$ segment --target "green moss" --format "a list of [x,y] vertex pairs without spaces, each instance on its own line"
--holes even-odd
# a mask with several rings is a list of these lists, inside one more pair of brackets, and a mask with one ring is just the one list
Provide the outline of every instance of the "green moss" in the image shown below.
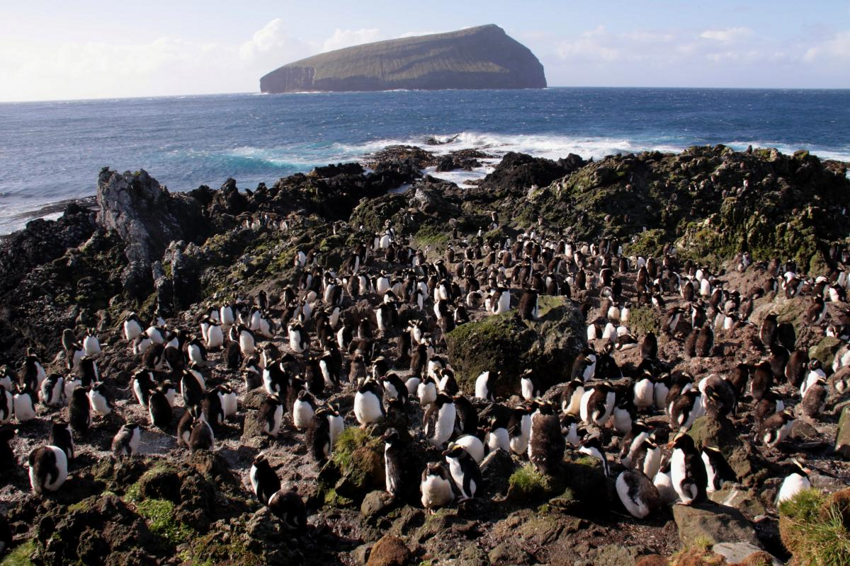
[[835,566],[846,565],[850,552],[850,534],[839,504],[828,499],[825,494],[815,489],[808,489],[800,492],[793,498],[780,504],[780,532],[783,543],[793,555],[796,563],[823,566]]
[[134,503],[138,502],[142,500],[140,489],[140,482],[135,483],[130,485],[126,490],[124,496],[124,501],[127,502]]
[[333,461],[339,468],[344,470],[350,467],[352,460],[352,455],[358,448],[375,446],[378,440],[370,436],[368,432],[358,427],[348,427],[339,436],[333,449]]
[[627,255],[632,255],[648,257],[662,255],[664,244],[668,240],[666,231],[661,229],[652,229],[640,233],[637,237],[635,241],[625,246],[623,251]]
[[28,566],[34,564],[29,557],[36,551],[36,545],[34,540],[29,540],[16,547],[0,562],[0,566]]
[[413,237],[413,243],[415,247],[422,248],[427,246],[431,246],[432,250],[441,251],[446,248],[450,238],[450,230],[447,224],[436,225],[434,224],[423,224]]
[[174,504],[168,500],[148,499],[137,504],[136,509],[139,515],[147,520],[151,532],[165,540],[173,546],[187,541],[194,533],[193,529],[177,521],[174,517]]
[[634,333],[641,335],[645,335],[651,332],[657,335],[660,333],[661,327],[660,313],[655,309],[649,306],[640,306],[632,309],[629,316],[629,320],[628,324]]
[[180,554],[183,563],[203,565],[226,564],[245,566],[260,566],[268,563],[263,557],[249,550],[245,543],[233,534],[223,534],[219,532],[198,537],[191,541],[191,547]]
[[536,470],[532,464],[528,463],[514,472],[509,479],[509,488],[508,493],[510,498],[519,501],[538,500],[551,496],[553,488],[551,479],[545,475]]

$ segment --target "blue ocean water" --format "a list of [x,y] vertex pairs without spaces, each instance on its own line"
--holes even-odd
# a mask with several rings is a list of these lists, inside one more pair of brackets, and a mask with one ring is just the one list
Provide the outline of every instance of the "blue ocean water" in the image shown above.
[[[850,90],[775,90],[554,88],[543,90],[509,91],[397,91],[393,92],[266,95],[235,95],[31,103],[0,104],[0,234],[21,228],[44,204],[95,194],[97,172],[105,166],[120,170],[145,169],[172,190],[191,190],[204,183],[217,188],[228,177],[236,178],[241,188],[254,188],[258,182],[272,183],[280,177],[329,163],[356,159],[392,143],[422,144],[429,135],[455,141],[437,149],[444,151],[469,147],[483,148],[497,155],[513,150],[556,159],[573,152],[587,158],[652,149],[676,151],[688,146],[723,143],[741,149],[750,144],[792,152],[803,147],[824,158],[850,161]],[[487,173],[487,168],[473,173],[449,175],[456,182]]]

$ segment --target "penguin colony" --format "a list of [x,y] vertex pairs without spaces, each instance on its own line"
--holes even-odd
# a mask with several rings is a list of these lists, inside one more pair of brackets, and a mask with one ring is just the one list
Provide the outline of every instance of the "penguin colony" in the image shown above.
[[[73,462],[93,426],[117,431],[110,446],[114,459],[155,452],[145,447],[159,437],[173,437],[179,449],[216,451],[218,437],[239,438],[232,424],[240,413],[256,420],[270,447],[283,436],[303,441],[317,469],[333,456],[337,440],[347,427],[361,427],[382,442],[387,494],[432,511],[490,496],[482,473],[499,450],[549,476],[561,475],[564,458],[586,455],[599,460],[625,512],[640,520],[671,504],[693,505],[737,479],[725,457],[725,445],[697,444],[687,431],[705,414],[748,431],[749,440],[783,469],[777,503],[810,486],[808,465],[792,457],[794,422],[834,418],[833,410],[850,396],[850,316],[847,309],[848,272],[839,268],[828,277],[808,278],[791,262],[754,263],[743,253],[725,273],[680,260],[675,249],[668,246],[660,258],[626,257],[618,242],[575,243],[527,232],[512,239],[486,241],[481,234],[463,239],[455,232],[443,257],[412,248],[390,228],[351,249],[339,269],[328,269],[316,250],[296,250],[297,280],[274,295],[262,290],[249,298],[207,306],[201,312],[166,321],[158,317],[147,324],[131,313],[106,346],[93,328],[79,336],[70,328],[62,334],[61,370],[46,372],[41,358],[31,351],[17,369],[4,367],[0,382],[0,465],[27,467],[33,493],[40,497],[61,489],[73,474]],[[533,322],[541,316],[540,299],[548,295],[575,302],[587,320],[587,346],[560,384],[529,369],[512,378],[512,397],[503,396],[505,377],[496,366],[478,376],[471,391],[461,391],[447,356],[445,335],[461,324],[506,313]],[[303,532],[308,528],[307,509],[295,485],[283,486],[271,450],[256,455],[244,483],[287,529]],[[801,296],[809,305],[798,327],[841,341],[833,363],[826,367],[797,346],[797,328],[773,306]],[[98,370],[98,358],[109,348],[126,349],[137,365],[126,390]],[[15,454],[10,445],[16,433],[36,419],[53,420],[49,437],[28,454]],[[659,321],[656,332],[631,329],[634,309],[653,312]],[[728,338],[753,343],[745,352],[726,351],[721,344]],[[258,409],[244,409],[243,401],[256,390],[264,392]],[[416,470],[411,454],[424,451],[430,457]],[[353,395],[346,411],[335,401]],[[731,279],[749,283],[749,288],[732,288]],[[753,318],[757,301],[763,313]]]

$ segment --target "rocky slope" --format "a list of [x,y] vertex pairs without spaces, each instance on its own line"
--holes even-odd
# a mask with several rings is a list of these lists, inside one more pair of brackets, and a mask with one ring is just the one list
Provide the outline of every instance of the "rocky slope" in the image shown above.
[[546,88],[546,82],[543,67],[531,51],[505,34],[504,30],[494,25],[486,25],[453,32],[399,39],[352,47],[318,55],[288,64],[262,77],[260,81],[260,92],[269,93],[316,91],[373,91],[403,89],[436,90],[443,89],[495,89]]
[[[78,437],[69,480],[54,495],[32,495],[25,463],[29,452],[45,444],[53,420],[68,418],[68,408],[38,405],[36,419],[3,425],[16,431],[0,485],[0,516],[7,518],[15,538],[11,558],[42,564],[196,564],[758,564],[759,555],[815,563],[816,552],[848,553],[846,499],[850,465],[835,448],[836,438],[850,438],[850,417],[838,422],[847,398],[848,305],[844,297],[827,300],[822,320],[809,320],[812,298],[846,282],[849,223],[842,205],[850,194],[845,165],[760,150],[740,154],[723,147],[693,148],[679,155],[651,153],[586,162],[574,155],[555,162],[511,154],[474,190],[422,177],[421,167],[443,161],[423,149],[396,147],[376,155],[368,173],[358,164],[331,166],[247,191],[230,179],[217,191],[204,186],[187,194],[169,193],[146,173],[100,173],[97,211],[72,205],[58,221],[35,221],[0,248],[0,364],[20,375],[28,348],[39,357],[47,374],[69,375],[60,337],[68,327],[80,338],[94,327],[103,350],[93,357],[116,409]],[[415,320],[430,338],[436,362],[451,368],[461,392],[478,411],[480,435],[501,412],[523,404],[519,378],[529,368],[558,409],[575,360],[596,351],[599,362],[588,388],[610,380],[623,406],[646,365],[639,344],[653,331],[659,351],[650,357],[653,379],[705,380],[713,375],[732,377],[743,363],[751,372],[763,361],[783,359],[776,343],[765,347],[758,330],[769,313],[791,326],[792,342],[781,347],[821,363],[827,378],[823,408],[809,415],[795,381],[779,366],[768,398],[783,400],[794,420],[787,440],[772,448],[759,439],[762,411],[745,384],[734,411],[713,405],[686,431],[699,443],[719,448],[731,468],[724,484],[697,506],[662,506],[645,519],[635,519],[623,508],[614,486],[626,440],[611,425],[582,427],[600,438],[612,474],[606,478],[599,460],[568,446],[554,473],[541,473],[522,455],[496,450],[482,466],[483,493],[430,515],[421,505],[418,477],[427,463],[443,459],[423,429],[424,412],[416,396],[377,425],[360,427],[353,412],[357,381],[385,361],[403,380],[418,371],[395,345]],[[229,385],[239,396],[239,412],[215,430],[215,450],[191,452],[177,442],[176,425],[186,406],[178,394],[173,422],[163,431],[154,427],[133,394],[132,375],[146,363],[123,337],[122,323],[132,310],[147,322],[161,315],[168,331],[197,336],[210,307],[268,301],[263,315],[277,328],[257,341],[294,357],[291,374],[306,375],[311,358],[294,350],[286,328],[310,300],[315,314],[332,307],[321,284],[327,274],[344,286],[339,324],[354,331],[354,347],[343,349],[343,383],[317,393],[318,403],[337,406],[348,427],[327,463],[316,463],[289,410],[277,439],[264,434],[256,416],[268,393],[245,382],[249,356],[233,369],[220,350],[211,351],[201,370],[208,386]],[[397,292],[397,323],[379,329],[377,277],[439,283],[439,259],[457,288],[451,310],[465,308],[470,321],[437,322],[430,288],[421,308],[407,292]],[[253,495],[248,469],[262,451],[287,489],[296,489],[309,511],[307,532],[292,533]],[[408,481],[395,499],[386,494],[383,432],[394,425],[407,443]],[[820,495],[779,512],[774,501],[784,478],[799,469],[793,459],[802,462]],[[666,461],[678,427],[665,409],[649,408],[635,415],[655,431]],[[110,453],[111,440],[125,421],[145,424],[138,455],[115,460]],[[712,348],[698,356],[688,347],[692,308],[718,324]],[[495,315],[467,295],[474,284],[512,291],[511,312]],[[518,301],[534,286],[534,272],[559,284],[556,292],[541,292],[536,317],[519,317]],[[723,295],[719,309],[710,296],[685,301],[681,288],[697,274]],[[500,371],[494,382],[497,404],[475,398],[475,378],[483,370]],[[638,256],[659,259],[658,283],[639,282]],[[376,288],[351,288],[354,253],[363,257],[360,269]],[[601,281],[605,265],[612,265],[621,289],[618,297]],[[314,352],[322,353],[314,315],[304,323]],[[662,330],[671,308],[689,312],[669,333]],[[792,294],[784,283],[787,259],[798,262]],[[601,336],[609,323],[626,329],[614,342]],[[816,533],[806,530],[834,512],[839,518]],[[620,244],[627,265],[618,267]],[[387,191],[411,183],[403,194]]]

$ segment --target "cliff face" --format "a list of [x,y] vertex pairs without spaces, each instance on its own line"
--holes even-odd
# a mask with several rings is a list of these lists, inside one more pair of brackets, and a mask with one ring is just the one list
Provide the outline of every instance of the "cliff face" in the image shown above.
[[263,93],[275,93],[309,91],[373,91],[403,89],[436,90],[443,89],[500,89],[543,88],[547,86],[543,66],[530,50],[510,37],[499,26],[487,25],[448,33],[386,41],[348,48],[318,55],[283,66],[261,78],[260,87]]

